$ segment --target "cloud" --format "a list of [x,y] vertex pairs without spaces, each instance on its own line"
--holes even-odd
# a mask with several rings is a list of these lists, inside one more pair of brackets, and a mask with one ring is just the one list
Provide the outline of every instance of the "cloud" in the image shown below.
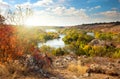
[[98,14],[101,15],[108,17],[120,17],[120,12],[114,11],[105,11],[107,12],[102,12]]
[[29,7],[33,8],[46,7],[48,6],[49,8],[49,5],[53,3],[53,0],[38,0],[37,2],[31,3],[30,4],[30,0],[28,0],[28,1],[21,4],[16,4],[15,7],[20,6],[24,8]]
[[0,7],[9,7],[9,4],[6,2],[2,2],[4,1],[0,0]]
[[49,5],[53,3],[53,0],[40,0],[42,1],[37,1],[37,2],[33,4],[33,6],[37,7],[41,6],[45,6],[44,7]]
[[114,11],[118,10],[119,9],[114,7],[112,8],[110,9]]
[[81,24],[85,22],[88,22],[89,18],[90,17],[86,14],[86,10],[84,9],[76,9],[73,7],[67,8],[62,6],[60,7],[61,6],[54,8],[47,8],[44,10],[38,10],[34,11],[34,13],[32,17],[35,18],[33,19],[37,21],[36,22],[32,24],[35,25],[33,24],[42,25],[57,25],[55,26],[60,25],[58,26],[72,25]]
[[96,9],[101,8],[101,6],[95,6],[97,7],[93,7]]
[[113,10],[109,11],[107,11],[98,13],[93,16],[96,16],[99,20],[104,21],[120,21],[120,12]]
[[117,1],[120,2],[120,0]]
[[54,1],[55,4],[60,5],[70,5],[68,4],[70,0],[59,0],[56,2]]
[[98,5],[98,6],[93,7],[88,10],[90,11],[95,10],[100,8],[102,7]]
[[[111,10],[97,13],[95,14],[91,14],[87,13],[87,12],[99,9],[102,7],[100,5],[92,7],[93,8],[82,9],[84,8],[77,8],[70,5],[69,2],[71,0],[55,0],[57,1],[53,0],[37,0],[36,2],[32,3],[30,3],[30,0],[26,0],[28,1],[20,4],[15,4],[15,6],[14,7],[10,6],[10,7],[14,8],[15,7],[20,6],[24,8],[28,7],[33,9],[34,10],[33,15],[28,18],[27,23],[32,23],[34,26],[34,24],[39,25],[54,25],[58,26],[57,25],[61,26],[68,25],[76,25],[86,23],[100,22],[109,21],[120,21],[120,12],[117,11],[116,8],[112,8]],[[3,8],[2,9],[6,8],[4,6],[8,7],[9,5],[7,2],[3,2],[3,0],[0,0],[0,9],[2,5]],[[85,10],[90,9],[87,11]],[[93,0],[88,0],[91,1]],[[15,0],[11,0],[13,1]],[[34,22],[33,20],[34,18]]]
[[23,8],[32,8],[33,6],[30,2],[26,2],[22,4],[16,4],[15,7],[16,8],[19,6]]
[[64,7],[59,7],[61,6],[54,8],[49,8],[45,10],[48,11],[48,12],[53,14],[53,15],[65,17],[70,17],[72,16],[77,17],[75,16],[82,18],[87,18],[88,17],[86,13],[84,12],[87,10],[83,9],[76,9],[73,7],[68,8]]
[[1,0],[0,1],[0,14],[4,16],[5,16],[6,11],[7,11],[10,6],[8,3]]

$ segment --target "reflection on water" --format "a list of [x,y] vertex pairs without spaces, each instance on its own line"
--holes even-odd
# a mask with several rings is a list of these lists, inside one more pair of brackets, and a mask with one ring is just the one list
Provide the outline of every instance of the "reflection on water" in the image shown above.
[[44,31],[49,32],[58,32],[54,29],[47,29]]
[[86,34],[94,37],[95,36],[93,32],[89,32]]
[[65,46],[65,44],[63,40],[61,39],[64,38],[65,35],[61,34],[58,36],[61,38],[57,39],[49,40],[45,43],[38,43],[38,47],[42,47],[40,46],[45,45],[56,48],[60,48],[61,46],[61,48]]

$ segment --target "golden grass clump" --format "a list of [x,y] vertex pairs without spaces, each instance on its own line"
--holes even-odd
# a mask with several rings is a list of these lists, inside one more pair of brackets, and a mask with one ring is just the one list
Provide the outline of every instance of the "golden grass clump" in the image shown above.
[[79,65],[73,64],[69,64],[68,68],[67,69],[72,72],[74,72],[81,75],[85,74],[87,69],[88,69],[88,67]]

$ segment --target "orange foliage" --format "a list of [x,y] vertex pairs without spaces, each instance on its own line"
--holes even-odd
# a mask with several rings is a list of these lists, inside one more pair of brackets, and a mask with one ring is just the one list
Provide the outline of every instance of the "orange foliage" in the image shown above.
[[0,61],[4,61],[2,62],[9,60],[9,59],[13,59],[18,58],[16,57],[23,54],[23,49],[22,51],[23,47],[20,45],[19,44],[18,37],[16,33],[17,31],[17,29],[13,26],[4,25],[0,25]]

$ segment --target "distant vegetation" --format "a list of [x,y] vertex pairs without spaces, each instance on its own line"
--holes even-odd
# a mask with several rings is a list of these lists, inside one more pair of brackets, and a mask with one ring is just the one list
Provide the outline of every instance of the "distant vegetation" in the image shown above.
[[[67,28],[61,31],[64,32],[66,34],[65,38],[63,38],[64,41],[67,45],[67,50],[69,50],[77,55],[81,55],[94,56],[105,56],[117,58],[120,58],[120,46],[119,48],[120,42],[120,33],[115,33],[114,31],[112,32],[107,31],[105,32],[99,31],[92,29],[94,30],[90,30],[89,27],[88,28],[89,30],[85,30],[83,29],[87,27],[82,27],[82,29],[77,27],[78,28],[74,27],[70,28],[72,27],[68,28]],[[94,36],[88,35],[87,36],[87,32],[91,32],[94,33]],[[114,22],[112,23],[114,24],[110,23],[111,24],[113,25],[116,24],[118,25],[114,27],[118,27],[117,26],[119,27],[119,25],[120,27],[119,22],[115,23]],[[100,23],[101,24],[90,24],[92,27],[92,25],[96,25],[97,26],[102,24]],[[109,23],[105,23],[106,24],[108,24],[110,24]],[[104,23],[102,23],[103,25]],[[88,25],[87,23],[86,25]]]

